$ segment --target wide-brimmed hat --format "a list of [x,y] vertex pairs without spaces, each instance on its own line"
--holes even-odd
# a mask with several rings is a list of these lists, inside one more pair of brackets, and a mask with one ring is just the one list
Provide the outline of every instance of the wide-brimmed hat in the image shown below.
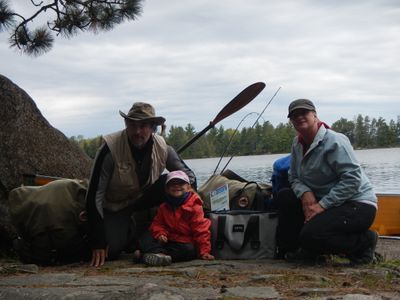
[[128,114],[123,113],[125,112],[119,111],[120,115],[126,119],[132,120],[135,121],[146,121],[154,123],[157,125],[162,125],[166,120],[166,119],[160,116],[156,116],[155,113],[153,106],[147,103],[141,102],[137,102],[132,105],[132,106],[128,113]]
[[295,110],[300,109],[304,109],[312,111],[316,111],[316,109],[312,101],[311,101],[307,99],[298,99],[291,102],[288,109],[288,116],[286,117],[290,118],[291,115]]

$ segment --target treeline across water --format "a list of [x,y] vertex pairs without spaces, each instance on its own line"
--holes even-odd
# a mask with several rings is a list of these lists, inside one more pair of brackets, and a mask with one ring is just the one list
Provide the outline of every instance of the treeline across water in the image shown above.
[[[225,129],[221,126],[211,129],[183,152],[180,154],[184,158],[196,158],[219,157],[223,154],[226,156],[237,156],[282,153],[289,153],[292,141],[296,133],[291,123],[280,123],[275,127],[268,121],[257,124],[253,127],[245,127],[237,131],[233,129]],[[365,116],[359,115],[353,120],[349,120],[342,118],[332,124],[331,128],[336,131],[345,134],[350,140],[355,149],[379,148],[384,147],[400,147],[400,116],[397,121],[391,120],[388,122],[384,119],[380,117],[378,119]],[[178,149],[193,137],[196,133],[195,129],[190,123],[186,127],[176,126],[171,126],[165,138],[167,143]],[[94,158],[97,150],[103,141],[101,136],[86,139],[82,136],[73,136],[69,139],[78,144],[90,157]]]

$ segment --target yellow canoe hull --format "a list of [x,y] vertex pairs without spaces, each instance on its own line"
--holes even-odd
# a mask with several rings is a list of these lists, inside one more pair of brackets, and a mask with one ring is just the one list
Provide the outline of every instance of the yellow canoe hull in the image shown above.
[[376,230],[380,235],[385,236],[400,236],[400,194],[377,194],[378,200],[378,210],[374,222],[371,227],[372,230]]

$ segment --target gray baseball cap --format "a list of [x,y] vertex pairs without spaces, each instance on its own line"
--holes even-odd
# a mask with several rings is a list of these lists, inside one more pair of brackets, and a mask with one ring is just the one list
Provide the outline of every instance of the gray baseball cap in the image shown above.
[[299,109],[304,109],[312,111],[316,111],[316,109],[312,101],[311,101],[307,99],[296,99],[290,103],[288,110],[288,116],[286,117],[290,118],[291,114],[296,110]]

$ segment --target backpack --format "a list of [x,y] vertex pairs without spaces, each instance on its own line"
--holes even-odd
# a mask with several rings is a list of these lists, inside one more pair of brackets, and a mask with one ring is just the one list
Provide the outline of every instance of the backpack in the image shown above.
[[277,160],[273,163],[273,171],[271,179],[272,187],[273,198],[277,200],[277,197],[278,193],[281,189],[290,187],[290,184],[288,178],[288,172],[290,168],[291,161],[291,157],[292,156],[288,155],[286,156],[281,158]]
[[203,205],[205,213],[211,211],[210,193],[215,190],[226,184],[228,185],[229,197],[229,210],[253,210],[262,211],[266,209],[265,205],[271,196],[271,186],[267,184],[259,183],[252,181],[247,181],[232,171],[231,170],[227,170],[221,174],[214,174],[198,189],[198,193],[205,204]]
[[87,182],[69,179],[63,179],[54,181],[42,186],[24,186],[13,189],[9,195],[9,203],[11,218],[13,223],[20,237],[16,240],[14,248],[24,263],[34,263],[42,265],[51,265],[63,263],[71,263],[89,259],[90,249],[86,236],[86,232],[84,224],[80,218],[80,214],[85,210],[85,198],[87,187]]

